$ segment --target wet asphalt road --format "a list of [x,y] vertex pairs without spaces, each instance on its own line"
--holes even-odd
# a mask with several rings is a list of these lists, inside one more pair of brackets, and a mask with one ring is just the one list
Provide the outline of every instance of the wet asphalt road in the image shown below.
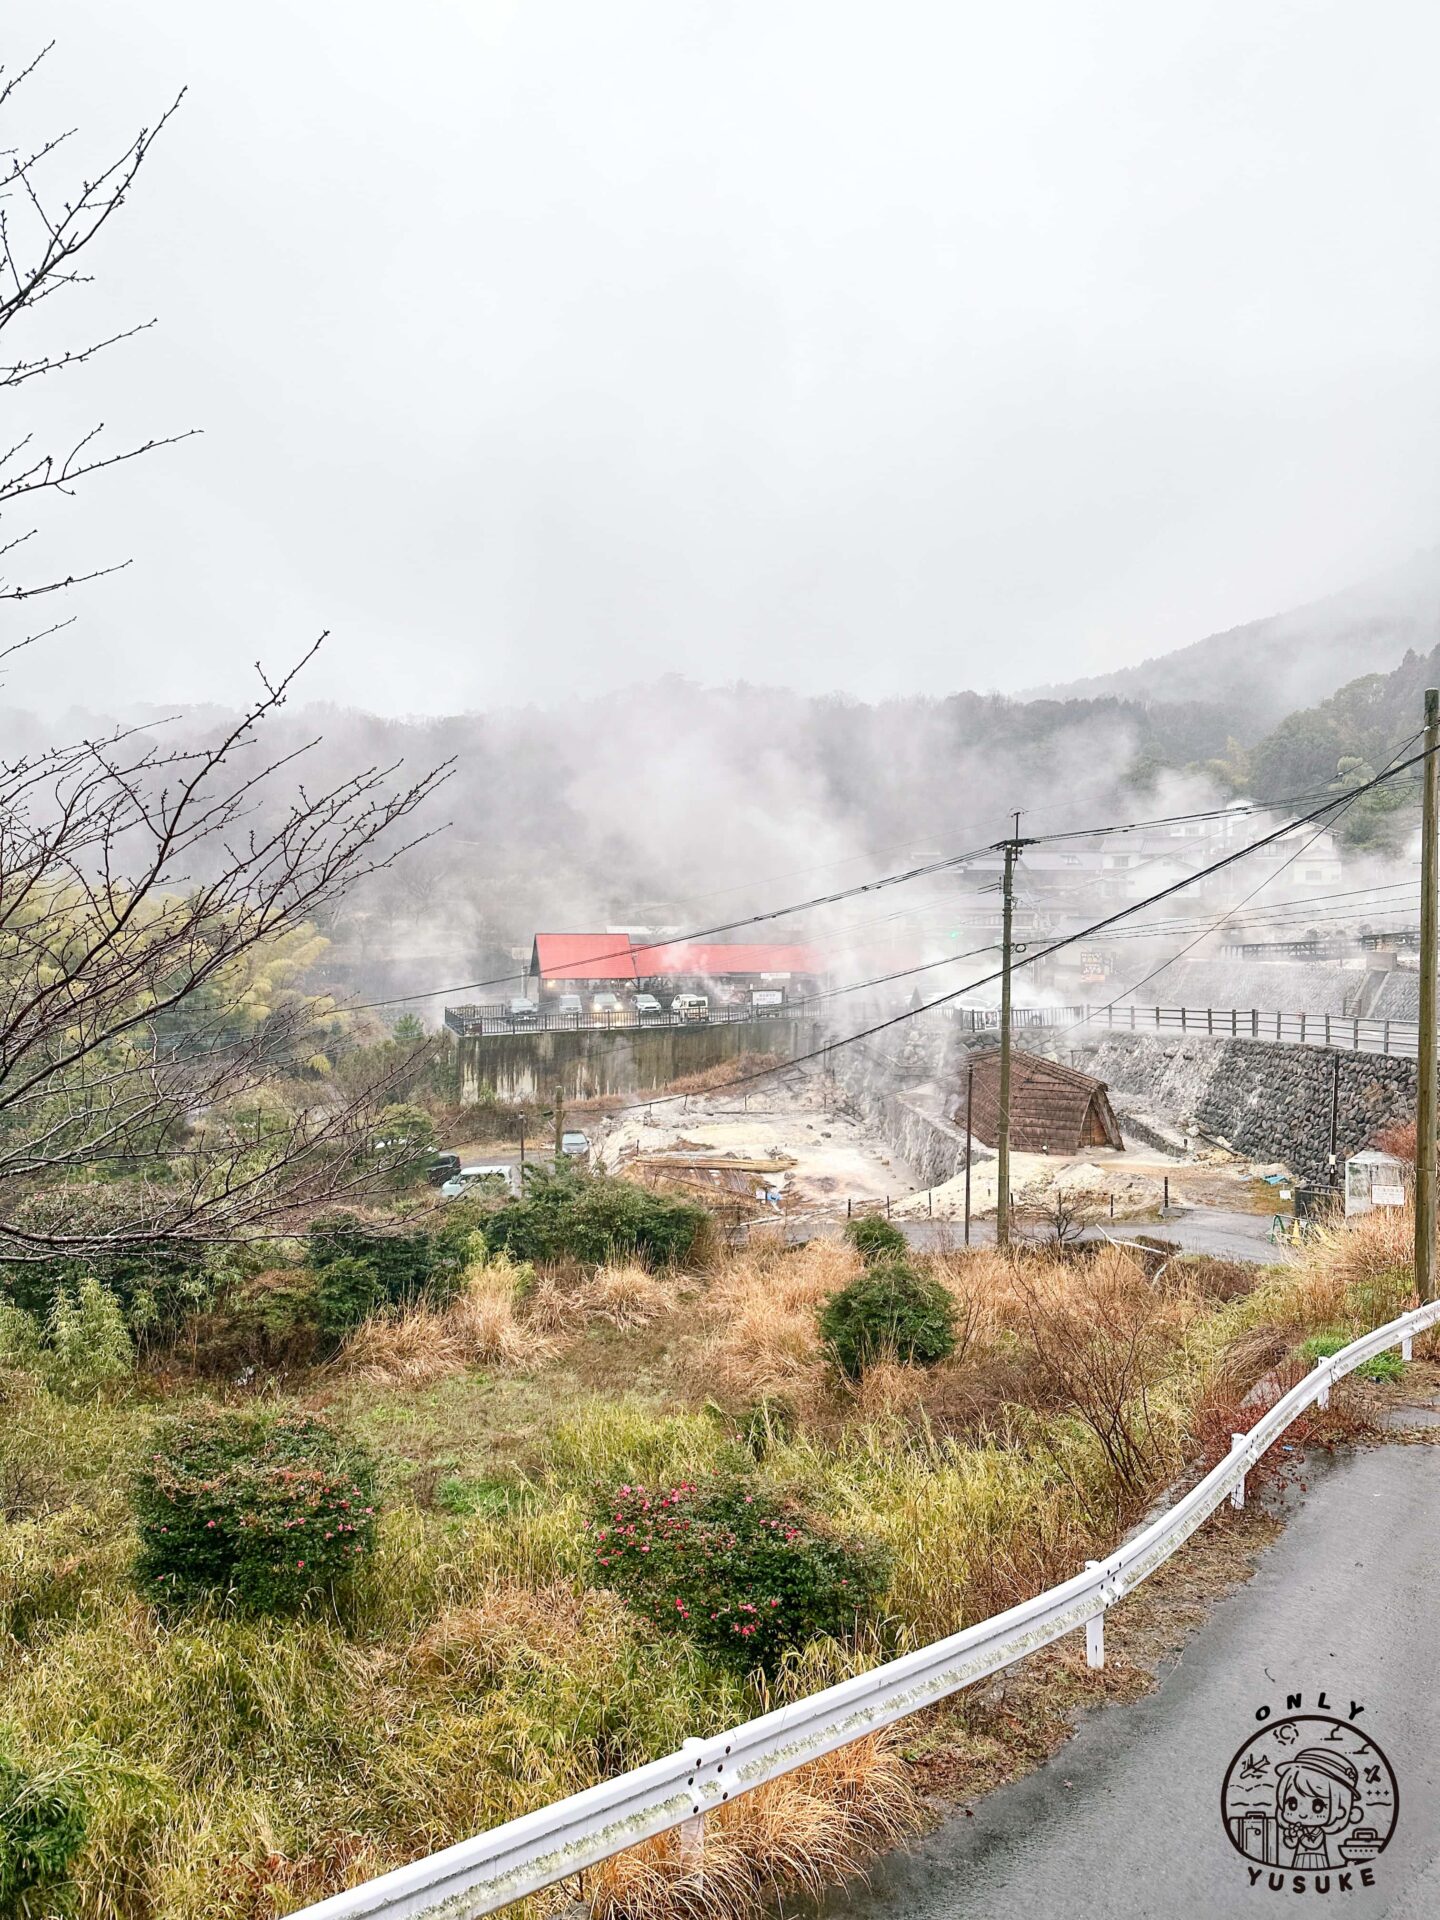
[[[1284,1261],[1293,1256],[1287,1248],[1270,1243],[1269,1232],[1272,1216],[1208,1208],[1197,1208],[1160,1220],[1121,1222],[1105,1228],[1106,1235],[1120,1241],[1144,1236],[1173,1242],[1186,1252],[1203,1253],[1222,1258],[1268,1263]],[[912,1245],[921,1251],[959,1247],[962,1240],[962,1223],[898,1217],[894,1223],[902,1228]],[[792,1223],[791,1238],[795,1241],[821,1236],[836,1237],[844,1230],[843,1220],[801,1220]],[[994,1221],[972,1221],[972,1245],[986,1245],[994,1243]]]
[[[1440,1721],[1435,1686],[1440,1642],[1440,1447],[1392,1445],[1365,1450],[1317,1467],[1283,1534],[1264,1554],[1255,1579],[1220,1602],[1153,1695],[1135,1704],[1105,1707],[1085,1720],[1076,1736],[1039,1772],[974,1804],[974,1809],[874,1870],[871,1886],[836,1895],[817,1910],[824,1920],[1200,1920],[1312,1910],[1403,1920],[1440,1915]],[[1299,1893],[1249,1885],[1247,1864],[1230,1846],[1220,1817],[1220,1791],[1230,1758],[1257,1728],[1256,1709],[1267,1702],[1283,1714],[1286,1694],[1300,1691],[1309,1710],[1323,1688],[1330,1702],[1363,1702],[1361,1721],[1387,1756],[1399,1783],[1399,1817],[1394,1839],[1373,1865],[1374,1887]]]

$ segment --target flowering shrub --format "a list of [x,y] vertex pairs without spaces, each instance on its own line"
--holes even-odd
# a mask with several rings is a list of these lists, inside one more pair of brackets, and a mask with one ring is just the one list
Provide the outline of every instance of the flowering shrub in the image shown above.
[[773,1674],[786,1650],[821,1634],[841,1635],[875,1605],[888,1579],[888,1560],[881,1548],[837,1536],[762,1483],[733,1478],[654,1489],[626,1484],[604,1500],[587,1526],[596,1566],[603,1580],[661,1628],[686,1634],[709,1654],[746,1672],[758,1666]]
[[955,1307],[944,1287],[900,1262],[876,1262],[826,1302],[820,1317],[820,1334],[844,1373],[857,1380],[868,1367],[883,1360],[925,1366],[944,1360],[955,1348]]
[[137,1571],[142,1584],[157,1598],[189,1599],[227,1592],[248,1608],[266,1613],[292,1610],[313,1594],[333,1587],[374,1544],[376,1467],[366,1451],[341,1439],[328,1425],[308,1414],[228,1411],[170,1422],[163,1430],[134,1490],[142,1550]]

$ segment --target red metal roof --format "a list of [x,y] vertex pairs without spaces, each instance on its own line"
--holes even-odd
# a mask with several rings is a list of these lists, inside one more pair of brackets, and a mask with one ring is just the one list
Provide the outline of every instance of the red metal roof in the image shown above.
[[816,975],[823,971],[823,960],[817,950],[801,945],[749,944],[724,944],[677,942],[634,949],[634,961],[637,977],[660,976],[703,976],[715,978],[766,973]]
[[531,968],[546,980],[595,980],[634,981],[651,977],[700,977],[719,978],[765,974],[820,975],[825,961],[817,950],[800,944],[722,944],[682,941],[635,947],[627,935],[599,933],[536,934]]
[[601,933],[542,933],[535,936],[532,967],[542,978],[565,980],[609,980],[634,982],[636,975],[629,935]]

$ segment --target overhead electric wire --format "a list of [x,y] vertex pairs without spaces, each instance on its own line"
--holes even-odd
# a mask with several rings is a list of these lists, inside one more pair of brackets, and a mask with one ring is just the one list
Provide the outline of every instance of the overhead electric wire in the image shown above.
[[[1176,953],[1103,1005],[1098,1011],[1105,1012],[1113,1011],[1126,997],[1134,994],[1172,966],[1223,924],[1232,914],[1245,906],[1287,866],[1300,857],[1328,827],[1322,824],[1311,838],[1295,851],[1271,873],[1266,875],[1241,901],[1214,920],[1206,930],[1191,940]],[[1342,811],[1346,810],[1366,791],[1372,790],[1391,776],[1388,768],[1346,797]],[[1088,1016],[1086,1020],[1071,1023],[1069,1027],[1057,1030],[1056,1038],[1090,1024]],[[1423,729],[1414,734],[1396,751],[1397,755],[1406,752],[1421,736]],[[1417,762],[1413,760],[1402,763],[1395,773]],[[1417,758],[1422,763],[1426,755],[1423,751]]]
[[[1333,797],[1310,815],[1290,822],[1242,848],[1233,850],[1199,871],[1173,883],[1141,901],[1127,905],[1084,928],[1025,955],[1019,965],[1031,965],[1073,945],[1180,892],[1215,873],[1220,872],[1281,839],[1297,827],[1310,824],[1337,805]],[[785,1066],[797,1066],[853,1044],[858,1044],[926,1012],[932,1011],[1001,978],[1003,968],[978,978],[931,1000],[886,1018],[867,1027],[792,1058]],[[1342,801],[1347,806],[1409,768],[1423,763],[1428,755],[1422,752],[1353,789]],[[716,1084],[708,1092],[720,1092],[774,1075],[776,1068],[765,1068]],[[669,1094],[627,1103],[615,1111],[628,1111],[665,1104],[689,1097],[682,1094]],[[905,977],[939,963],[927,963],[925,967],[907,970],[886,979]],[[1127,992],[1147,983],[1143,980]],[[1261,886],[1274,877],[1267,875]]]
[[[1004,841],[984,843],[957,854],[940,857],[900,872],[698,930],[668,936],[645,943],[653,947],[688,944],[842,902],[959,866],[1003,846]],[[1373,780],[1339,795],[1317,795],[1232,803],[1227,806],[1146,820],[1131,820],[1026,837],[1031,845],[1151,830],[1157,827],[1275,812],[1314,798],[1321,803],[1314,814],[1289,822],[1280,832],[1250,843],[1251,848],[1264,845],[1322,812],[1345,807],[1376,784]],[[444,985],[424,992],[387,996],[373,1001],[336,1006],[338,1012],[355,1013],[429,1001],[448,995],[506,985],[520,977],[523,970],[514,969],[487,979]],[[627,938],[622,948],[616,935],[615,944],[565,964],[567,974],[574,980],[574,969],[591,961],[612,960],[631,950]]]

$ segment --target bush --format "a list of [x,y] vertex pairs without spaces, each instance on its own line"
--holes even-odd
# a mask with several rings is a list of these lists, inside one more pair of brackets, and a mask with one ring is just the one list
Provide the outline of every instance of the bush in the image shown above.
[[478,1250],[473,1217],[458,1202],[435,1233],[409,1232],[389,1221],[372,1220],[354,1212],[338,1211],[318,1217],[310,1229],[307,1244],[308,1263],[317,1276],[318,1319],[323,1332],[333,1339],[341,1338],[371,1313],[382,1308],[405,1309],[423,1300],[437,1307],[447,1305],[458,1293],[466,1269]]
[[[174,1332],[189,1311],[208,1302],[213,1290],[203,1246],[178,1240],[166,1243],[116,1244],[113,1248],[82,1256],[57,1256],[6,1263],[0,1270],[0,1295],[44,1324],[49,1320],[58,1295],[87,1279],[97,1280],[119,1303],[129,1332],[140,1339]],[[120,1182],[64,1182],[22,1199],[16,1210],[16,1223],[29,1229],[75,1234],[88,1230],[107,1237],[123,1235],[129,1223],[141,1228],[145,1214],[141,1202]]]
[[[1404,1362],[1397,1350],[1388,1349],[1366,1360],[1353,1370],[1354,1377],[1375,1382],[1398,1382],[1404,1376]],[[1331,1357],[1349,1343],[1353,1336],[1345,1333],[1321,1333],[1308,1339],[1300,1347],[1301,1356],[1312,1364],[1319,1359]]]
[[386,1302],[379,1271],[372,1259],[346,1255],[331,1261],[318,1271],[315,1295],[317,1324],[321,1333],[333,1341],[340,1341]]
[[67,1398],[90,1398],[111,1382],[132,1372],[135,1351],[120,1303],[111,1292],[91,1275],[79,1280],[73,1296],[66,1287],[56,1293],[46,1330],[46,1345],[41,1357],[48,1384]]
[[0,1753],[0,1913],[13,1920],[40,1920],[59,1911],[71,1870],[85,1842],[87,1825],[84,1797],[71,1781],[25,1770]]
[[903,1260],[908,1255],[908,1243],[902,1230],[887,1219],[878,1215],[867,1215],[850,1220],[845,1227],[845,1236],[867,1264],[879,1261]]
[[291,1611],[311,1596],[332,1589],[374,1545],[377,1470],[367,1451],[340,1438],[327,1424],[308,1414],[228,1411],[168,1422],[136,1484],[135,1505],[141,1541],[138,1575],[143,1586],[156,1598],[187,1600],[230,1593],[247,1609],[263,1612]]
[[662,1629],[685,1634],[713,1658],[747,1673],[758,1666],[773,1676],[786,1652],[817,1636],[842,1634],[877,1604],[888,1578],[889,1562],[882,1548],[839,1537],[762,1483],[737,1476],[699,1485],[688,1481],[659,1491],[626,1484],[598,1505],[588,1530],[596,1567],[605,1582]]
[[592,1266],[637,1259],[650,1266],[672,1266],[697,1256],[710,1229],[710,1217],[702,1206],[652,1193],[621,1179],[565,1171],[548,1178],[532,1179],[524,1196],[484,1216],[479,1229],[490,1253],[503,1252],[514,1259],[546,1264],[570,1258]]
[[820,1316],[820,1334],[844,1373],[857,1380],[868,1367],[884,1360],[929,1367],[948,1357],[955,1347],[955,1307],[945,1287],[900,1262],[875,1263],[826,1302]]

